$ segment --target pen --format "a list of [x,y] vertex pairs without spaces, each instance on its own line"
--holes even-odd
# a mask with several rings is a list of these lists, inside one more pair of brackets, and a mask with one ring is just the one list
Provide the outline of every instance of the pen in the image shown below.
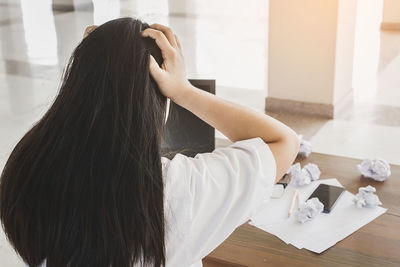
[[291,213],[292,213],[295,202],[298,200],[298,190],[296,189],[293,195],[289,209],[288,213],[288,217],[290,217]]

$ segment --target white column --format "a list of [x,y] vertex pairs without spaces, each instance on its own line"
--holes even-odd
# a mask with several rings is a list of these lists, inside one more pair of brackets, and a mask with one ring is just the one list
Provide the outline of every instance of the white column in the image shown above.
[[380,28],[382,20],[382,16],[383,0],[362,0],[358,2],[356,26],[356,30],[354,54],[354,58],[353,85],[355,96],[358,100],[369,98],[376,93],[377,87],[377,78],[379,62],[380,44]]
[[383,15],[383,21],[381,27],[382,29],[387,30],[400,30],[400,1],[398,0],[384,0]]
[[266,110],[286,112],[296,112],[308,113],[328,117],[333,117],[341,102],[349,102],[352,97],[352,83],[354,44],[357,7],[357,0],[270,0],[269,41],[268,78],[268,95],[266,103]]

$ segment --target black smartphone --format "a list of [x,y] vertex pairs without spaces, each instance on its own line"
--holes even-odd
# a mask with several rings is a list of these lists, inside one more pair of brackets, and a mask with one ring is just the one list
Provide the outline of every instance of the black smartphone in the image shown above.
[[343,187],[333,186],[332,185],[320,184],[314,191],[308,199],[310,199],[316,197],[320,200],[319,201],[323,203],[324,207],[323,213],[329,213],[334,207],[336,203],[339,198],[343,193],[345,190]]

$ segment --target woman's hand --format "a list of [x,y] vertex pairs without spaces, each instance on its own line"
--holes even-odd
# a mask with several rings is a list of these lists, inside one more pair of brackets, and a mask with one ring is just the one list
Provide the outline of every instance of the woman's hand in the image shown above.
[[157,83],[163,95],[175,101],[175,99],[181,96],[192,87],[186,77],[186,71],[180,43],[178,38],[171,30],[171,29],[163,25],[157,24],[152,24],[150,27],[142,32],[142,36],[153,38],[161,50],[163,59],[163,63],[161,69],[153,56],[150,56],[150,72],[152,76]]

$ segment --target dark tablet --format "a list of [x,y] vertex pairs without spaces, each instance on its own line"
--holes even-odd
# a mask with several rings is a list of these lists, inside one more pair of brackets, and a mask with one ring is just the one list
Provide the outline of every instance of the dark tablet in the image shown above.
[[324,184],[320,184],[314,191],[309,198],[310,199],[316,197],[324,204],[324,208],[323,212],[325,213],[329,213],[334,207],[336,203],[339,198],[343,193],[346,190],[342,187],[335,186]]
[[[200,119],[189,111],[176,104],[171,101],[170,106],[169,114],[164,132],[162,143],[162,151],[165,157],[171,157],[176,153],[180,153],[192,157],[199,153],[212,152],[215,148],[215,129]],[[215,94],[215,80],[202,80],[190,79],[189,82],[196,87],[205,91]]]

